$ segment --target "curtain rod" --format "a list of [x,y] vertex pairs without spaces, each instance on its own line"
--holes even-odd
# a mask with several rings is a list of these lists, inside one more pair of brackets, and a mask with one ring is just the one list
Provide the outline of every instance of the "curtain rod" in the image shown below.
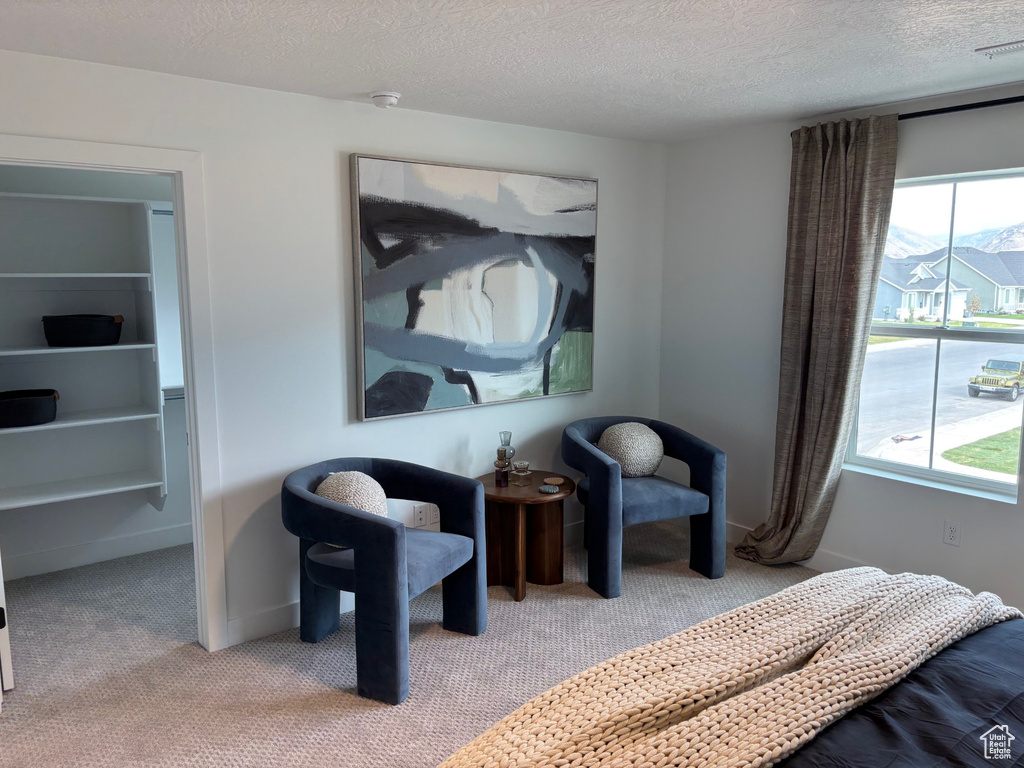
[[1024,95],[1000,99],[966,104],[903,114],[898,115],[898,120],[905,120],[959,112],[998,106],[1017,103],[1024,103]]

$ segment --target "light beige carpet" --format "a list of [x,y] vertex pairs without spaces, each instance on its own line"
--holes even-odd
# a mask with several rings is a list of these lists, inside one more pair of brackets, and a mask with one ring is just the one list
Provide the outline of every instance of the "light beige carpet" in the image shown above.
[[318,646],[300,643],[296,629],[211,654],[196,644],[191,549],[182,547],[7,583],[8,603],[17,688],[5,695],[0,724],[0,766],[20,768],[90,766],[308,766],[391,768],[433,766],[533,696],[612,655],[672,634],[694,623],[810,577],[815,572],[796,566],[768,568],[729,556],[725,578],[711,582],[688,570],[677,554],[687,552],[686,531],[668,523],[626,529],[622,597],[604,601],[584,585],[585,552],[573,548],[566,552],[565,584],[551,587],[528,585],[526,601],[515,603],[503,587],[489,589],[489,629],[477,638],[442,631],[440,589],[433,589],[411,602],[411,696],[397,708],[356,697],[352,616],[343,616],[341,630]]

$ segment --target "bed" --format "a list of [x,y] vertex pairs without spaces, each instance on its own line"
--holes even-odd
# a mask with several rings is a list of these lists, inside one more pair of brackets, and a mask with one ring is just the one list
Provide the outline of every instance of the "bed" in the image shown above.
[[[937,766],[1024,766],[1024,621],[1017,619],[992,625],[949,646],[875,699],[850,712],[788,758],[776,764],[780,768],[820,768],[825,765],[846,768],[933,768]],[[1016,737],[1009,744],[1012,758],[1005,760],[985,758],[985,746],[992,737],[983,738],[993,728],[1007,729],[994,735],[999,738],[1007,732]]]
[[1024,765],[1024,616],[989,593],[975,594],[940,577],[911,574],[888,575],[874,568],[857,568],[822,575],[696,625],[660,641],[624,653],[583,672],[531,700],[449,758],[442,768],[568,766],[760,766],[870,768],[921,766]]

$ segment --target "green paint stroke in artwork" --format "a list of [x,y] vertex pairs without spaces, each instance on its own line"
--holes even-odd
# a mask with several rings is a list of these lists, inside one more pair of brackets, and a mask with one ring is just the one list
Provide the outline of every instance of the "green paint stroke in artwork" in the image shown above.
[[552,350],[549,393],[554,394],[590,390],[592,386],[592,333],[588,331],[566,331]]

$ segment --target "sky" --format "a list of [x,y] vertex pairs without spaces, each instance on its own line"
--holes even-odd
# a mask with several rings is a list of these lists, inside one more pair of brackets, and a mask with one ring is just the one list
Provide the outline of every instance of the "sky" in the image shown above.
[[[1024,221],[1024,177],[1014,177],[957,183],[955,222],[955,234],[962,235],[990,229],[1001,229]],[[891,224],[907,228],[924,235],[948,236],[953,183],[900,187],[895,190],[891,216]]]

